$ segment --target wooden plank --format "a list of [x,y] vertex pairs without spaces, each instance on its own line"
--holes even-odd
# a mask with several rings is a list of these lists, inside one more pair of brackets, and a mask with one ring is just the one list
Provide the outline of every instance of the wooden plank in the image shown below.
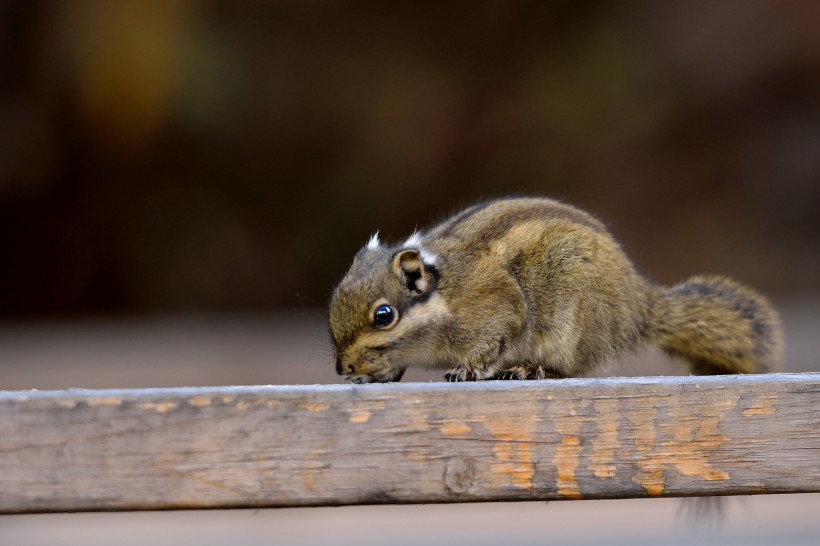
[[23,512],[305,506],[375,503],[417,503],[805,492],[820,492],[820,373],[753,376],[587,379],[508,382],[246,387],[46,392],[0,392],[0,513]]

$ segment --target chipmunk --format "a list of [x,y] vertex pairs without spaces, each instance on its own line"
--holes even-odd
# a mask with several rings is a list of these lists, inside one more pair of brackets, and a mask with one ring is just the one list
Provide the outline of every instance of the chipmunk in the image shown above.
[[642,277],[601,221],[574,207],[546,198],[504,198],[475,205],[427,231],[413,233],[402,245],[384,246],[376,233],[354,258],[353,265],[333,292],[328,315],[337,372],[353,383],[399,381],[409,365],[446,370],[447,381],[561,378],[592,375],[613,360],[647,345],[655,345],[668,354],[687,360],[694,374],[760,373],[779,368],[784,347],[778,314],[763,296],[736,282],[720,276],[697,276],[670,288],[656,286]]

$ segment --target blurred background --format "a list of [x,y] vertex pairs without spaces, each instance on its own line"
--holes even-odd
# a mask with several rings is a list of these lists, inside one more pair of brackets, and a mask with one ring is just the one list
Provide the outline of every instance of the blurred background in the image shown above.
[[[733,276],[769,294],[785,318],[789,371],[820,371],[820,47],[820,3],[811,0],[573,1],[438,2],[149,0],[3,0],[0,11],[0,389],[339,382],[330,363],[323,313],[331,289],[372,231],[396,240],[477,200],[511,194],[546,195],[578,205],[606,222],[644,273],[659,283],[672,283],[701,271]],[[1,518],[0,533],[32,544],[43,529],[103,529],[122,539],[122,525],[144,524],[145,514]],[[563,505],[638,523],[661,504],[607,502]],[[365,525],[369,514],[399,521],[410,513],[368,508],[300,512],[330,524],[340,513]],[[799,505],[818,508],[815,496],[796,496],[790,506],[777,496],[749,500],[748,520]],[[651,350],[612,372],[627,374],[681,373]],[[185,533],[213,515],[153,515]],[[797,541],[820,533],[815,517],[791,525]],[[453,522],[482,508],[448,506]],[[229,528],[247,514],[221,514]],[[418,372],[408,380],[438,380],[438,374]],[[494,507],[504,519],[520,506]],[[282,518],[283,511],[266,511],[264,518]]]

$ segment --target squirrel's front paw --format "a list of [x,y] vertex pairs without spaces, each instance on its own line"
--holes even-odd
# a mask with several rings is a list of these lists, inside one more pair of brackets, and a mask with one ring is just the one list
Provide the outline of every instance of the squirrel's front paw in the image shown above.
[[353,375],[345,377],[345,383],[361,384],[372,383],[377,382],[377,379],[370,375]]
[[474,381],[478,380],[477,376],[463,365],[457,365],[446,372],[444,377],[447,382],[453,382]]
[[501,380],[525,380],[531,378],[531,374],[530,370],[522,366],[518,366],[516,367],[510,368],[503,370],[494,376],[492,379]]
[[381,383],[396,382],[400,381],[405,371],[405,368],[399,368],[395,369],[391,369],[385,372],[375,372],[368,374],[346,376],[345,381],[348,383],[360,384],[373,383]]

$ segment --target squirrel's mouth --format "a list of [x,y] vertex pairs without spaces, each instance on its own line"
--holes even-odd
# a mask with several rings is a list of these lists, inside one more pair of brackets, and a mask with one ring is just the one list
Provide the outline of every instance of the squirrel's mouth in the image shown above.
[[402,368],[403,369],[391,370],[390,372],[383,374],[349,375],[346,376],[345,381],[349,383],[361,384],[368,383],[381,383],[396,382],[400,381],[406,369]]
[[400,381],[405,372],[406,367],[373,366],[358,366],[348,363],[344,363],[340,357],[336,363],[337,373],[345,377],[346,382],[355,383],[371,383],[376,382],[380,383],[395,382]]

